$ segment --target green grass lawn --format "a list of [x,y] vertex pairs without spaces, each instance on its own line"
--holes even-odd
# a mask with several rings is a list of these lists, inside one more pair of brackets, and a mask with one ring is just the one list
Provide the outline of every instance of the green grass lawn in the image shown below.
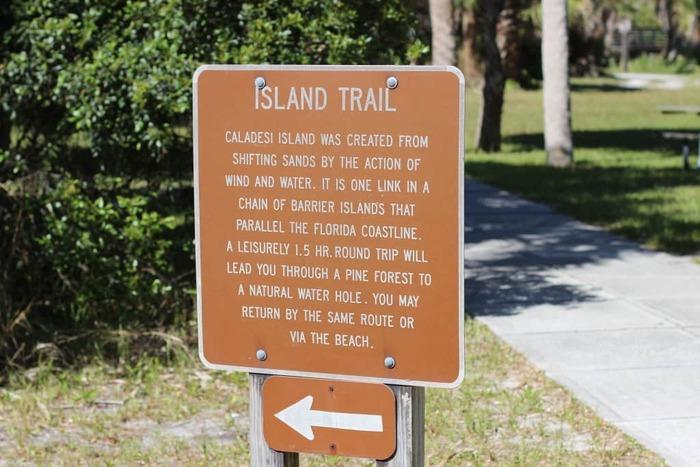
[[[638,240],[653,248],[675,253],[696,254],[700,251],[700,171],[683,172],[681,153],[683,142],[664,140],[661,135],[664,131],[700,131],[700,115],[663,115],[656,108],[660,105],[700,105],[700,87],[695,85],[679,91],[649,90],[630,91],[617,89],[612,79],[579,79],[572,82],[572,97],[575,162],[574,167],[562,170],[546,167],[543,146],[542,91],[524,91],[510,86],[506,93],[503,121],[503,151],[495,154],[477,153],[470,147],[479,95],[473,91],[469,92],[466,169],[469,175],[534,200],[543,202],[580,220],[598,225],[629,238]],[[697,161],[697,142],[691,143],[692,165]]]
[[[8,384],[0,388],[0,465],[34,464],[45,465],[247,465],[249,461],[247,441],[248,419],[246,374],[206,371],[190,352],[183,350],[183,356],[167,363],[143,357],[133,365],[109,366],[99,363],[72,370],[56,371],[47,366],[14,374]],[[563,388],[550,380],[495,336],[482,324],[469,320],[466,326],[467,377],[459,389],[428,389],[426,396],[426,465],[662,465],[661,459],[615,428],[604,422]],[[374,465],[363,460],[302,455],[302,465]]]
[[[635,73],[672,73],[691,74],[700,72],[700,68],[694,59],[681,56],[676,57],[676,59],[671,61],[666,60],[658,54],[644,54],[631,60],[628,65],[628,72]],[[608,68],[607,72],[623,72],[622,68],[619,63],[614,63]]]

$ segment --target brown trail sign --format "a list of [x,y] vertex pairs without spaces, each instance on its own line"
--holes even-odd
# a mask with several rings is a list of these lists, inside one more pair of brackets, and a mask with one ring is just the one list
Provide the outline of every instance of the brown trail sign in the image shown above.
[[197,71],[194,82],[194,127],[198,308],[201,358],[208,367],[271,374],[326,377],[411,385],[453,387],[461,382],[463,367],[463,220],[463,78],[456,69],[440,67],[204,66]]
[[[419,386],[456,387],[463,378],[463,173],[464,77],[453,67],[379,66],[258,66],[208,65],[198,68],[193,81],[197,300],[200,359],[210,368],[268,374]],[[400,420],[412,419],[411,428],[399,427],[399,432],[412,434],[417,417],[400,409],[422,410],[422,391],[393,389],[405,395],[398,403]],[[300,398],[297,413],[317,410],[308,399]],[[262,410],[259,394],[251,392],[251,410]],[[252,376],[256,392],[262,385],[262,376]],[[397,457],[404,441],[398,434]]]

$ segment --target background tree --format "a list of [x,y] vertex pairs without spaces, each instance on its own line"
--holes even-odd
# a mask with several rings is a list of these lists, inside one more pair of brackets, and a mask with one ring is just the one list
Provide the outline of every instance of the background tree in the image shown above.
[[700,61],[700,0],[694,0],[694,12],[688,28],[688,34],[692,52],[695,56],[696,60]]
[[475,15],[479,18],[478,39],[483,61],[483,70],[482,99],[476,128],[476,147],[487,152],[500,151],[501,139],[501,124],[505,78],[501,61],[501,54],[497,42],[497,26],[500,14],[505,4],[505,0],[479,0],[476,5]]
[[456,51],[455,46],[453,0],[429,0],[429,4],[431,27],[431,52],[433,65],[454,65],[456,62]]
[[667,60],[675,50],[677,28],[677,24],[673,0],[656,0],[655,10],[662,28],[664,30],[666,37],[664,48],[662,54]]
[[497,27],[497,43],[500,51],[504,74],[507,79],[515,81],[523,88],[530,88],[538,86],[541,79],[541,68],[539,28],[535,23],[539,16],[539,0],[506,0],[502,11],[499,16]]
[[499,150],[501,142],[501,123],[505,83],[506,79],[513,79],[526,88],[534,86],[541,73],[539,54],[539,38],[533,21],[535,0],[499,0],[494,2],[481,0],[469,0],[463,2],[456,15],[458,21],[459,65],[466,77],[469,84],[480,88],[482,96],[477,121],[475,137],[475,148],[490,152]]
[[542,7],[542,46],[545,147],[548,164],[559,167],[569,166],[573,160],[573,147],[571,129],[570,95],[568,69],[569,65],[568,54],[567,6],[566,0],[542,0]]

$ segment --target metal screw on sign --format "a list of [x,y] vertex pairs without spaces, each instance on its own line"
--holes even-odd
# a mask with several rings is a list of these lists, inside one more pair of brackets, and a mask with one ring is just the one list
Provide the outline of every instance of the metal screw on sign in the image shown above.
[[394,358],[390,356],[384,359],[384,366],[389,369],[393,369],[396,365],[396,362]]
[[263,89],[266,85],[266,80],[262,77],[257,77],[255,80],[255,86],[259,89]]
[[256,352],[256,358],[260,361],[264,361],[267,359],[267,355],[266,351],[262,349],[258,349]]
[[386,83],[387,87],[390,89],[395,89],[398,85],[398,80],[395,76],[391,76],[387,78]]

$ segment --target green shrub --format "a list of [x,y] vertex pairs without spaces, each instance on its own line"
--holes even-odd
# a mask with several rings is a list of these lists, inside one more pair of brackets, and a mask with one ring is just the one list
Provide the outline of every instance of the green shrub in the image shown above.
[[170,256],[172,241],[163,234],[176,228],[176,219],[148,208],[149,197],[135,193],[120,194],[103,190],[91,196],[85,182],[67,180],[59,183],[49,196],[43,210],[45,232],[37,241],[41,248],[41,255],[48,260],[54,273],[56,300],[66,304],[69,319],[78,325],[91,324],[95,322],[125,326],[133,322],[162,323],[167,315],[161,312],[177,304],[177,284],[172,281],[174,273],[173,260]]
[[348,0],[344,1],[330,0],[269,0],[262,2],[253,2],[244,4],[239,17],[243,33],[239,54],[240,61],[244,62],[320,64],[327,63],[352,64],[369,63],[401,63],[407,60],[407,49],[414,41],[412,29],[406,27],[407,12],[400,2],[388,2],[381,0]]
[[402,0],[269,0],[250,2],[215,0],[8,0],[0,5],[0,220],[0,360],[27,361],[34,358],[33,345],[64,333],[80,335],[84,329],[99,329],[167,326],[192,318],[194,280],[191,145],[191,76],[201,63],[404,63],[418,58],[426,49],[416,37],[414,16]]

